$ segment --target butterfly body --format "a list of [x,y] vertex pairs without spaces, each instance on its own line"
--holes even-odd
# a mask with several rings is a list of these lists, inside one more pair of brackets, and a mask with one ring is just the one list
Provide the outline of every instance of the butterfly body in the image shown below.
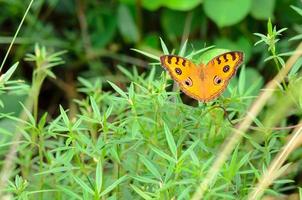
[[202,64],[196,65],[188,59],[179,56],[171,55],[164,55],[160,57],[161,65],[167,70],[171,76],[179,85],[182,91],[191,97],[199,101],[207,102],[216,98],[225,90],[227,86],[229,81],[235,74],[238,68],[243,62],[243,53],[239,51],[231,51],[217,56],[208,62],[206,65]]

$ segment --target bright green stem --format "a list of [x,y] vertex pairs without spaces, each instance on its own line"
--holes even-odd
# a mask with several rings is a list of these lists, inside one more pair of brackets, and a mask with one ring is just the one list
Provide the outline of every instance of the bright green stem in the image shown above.
[[41,85],[38,85],[32,88],[33,107],[33,115],[36,122],[38,118],[38,110],[39,96]]

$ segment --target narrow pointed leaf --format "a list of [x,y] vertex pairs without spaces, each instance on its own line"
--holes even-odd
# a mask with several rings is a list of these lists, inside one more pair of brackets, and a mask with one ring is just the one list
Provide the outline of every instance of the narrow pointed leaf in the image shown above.
[[160,38],[161,46],[164,54],[166,55],[170,54],[169,53],[168,49],[166,45],[162,39],[163,38]]
[[126,176],[127,175],[123,176],[117,180],[104,190],[100,195],[100,196],[104,196],[105,195],[118,186],[121,182],[125,181],[128,177]]
[[167,142],[171,152],[173,155],[175,160],[176,158],[177,160],[177,149],[173,136],[168,127],[165,123],[164,125],[164,130]]

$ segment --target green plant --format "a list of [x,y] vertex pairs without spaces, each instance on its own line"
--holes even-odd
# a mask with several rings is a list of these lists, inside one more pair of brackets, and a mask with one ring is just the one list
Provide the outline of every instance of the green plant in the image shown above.
[[[251,47],[252,34],[245,26],[256,18],[269,17],[273,11],[272,1],[263,1],[269,9],[258,13],[259,7],[248,1],[241,4],[250,4],[251,8],[238,15],[231,24],[241,21],[241,25],[232,27],[242,34],[237,35],[227,27],[226,21],[218,22],[217,32],[206,33],[208,20],[204,14],[201,18],[192,17],[201,12],[197,5],[214,9],[210,1],[200,2],[174,3],[179,1],[157,1],[153,4],[143,1],[135,7],[134,1],[114,2],[114,6],[118,5],[117,10],[112,9],[110,2],[102,2],[102,11],[98,12],[99,2],[77,1],[75,5],[70,1],[37,1],[29,16],[24,38],[16,38],[16,42],[27,40],[42,43],[45,38],[49,39],[47,45],[36,45],[32,54],[27,54],[25,62],[13,64],[0,78],[0,88],[1,100],[10,92],[28,94],[22,102],[22,112],[1,112],[0,131],[0,198],[5,194],[14,199],[201,199],[243,199],[270,195],[277,196],[301,192],[298,177],[301,172],[301,148],[298,144],[301,139],[301,62],[301,44],[293,51],[300,37],[299,27],[292,31],[294,25],[291,17],[287,32],[283,32],[282,40],[278,40],[283,29],[278,31],[269,19],[266,34],[256,34],[261,37],[258,43],[264,43],[271,55],[259,45]],[[206,62],[215,55],[227,49],[240,49],[247,53],[246,64],[238,72],[238,76],[233,79],[225,93],[216,101],[205,104],[189,100],[173,86],[173,82],[159,65],[159,54],[176,54],[187,57],[195,62]],[[160,5],[171,9],[162,8],[163,18],[159,24],[164,33],[147,34],[137,20],[143,8],[157,10]],[[43,23],[43,19],[63,13],[70,17],[72,9],[76,7],[80,30],[68,30],[76,20],[71,17],[68,27],[55,21]],[[73,102],[72,106],[67,106],[66,101],[50,101],[48,97],[57,95],[55,90],[42,91],[53,82],[68,95],[68,102]],[[134,50],[156,61],[146,66],[126,49],[124,53],[118,51],[122,46],[136,43]],[[32,80],[27,86],[21,81],[13,81],[12,74],[23,77],[19,70],[33,64]],[[197,27],[203,27],[199,34],[215,44],[216,48],[203,46],[203,41],[186,40],[187,33],[196,34]],[[111,58],[115,61],[142,64],[129,69],[123,62],[113,71],[109,62],[97,58]],[[21,12],[23,3],[13,0],[3,4],[17,13]],[[277,76],[263,86],[268,79],[261,70],[267,68],[272,75],[272,68],[279,65]],[[76,71],[79,78],[64,80],[61,73],[72,74]],[[182,41],[179,51],[167,48],[168,44],[177,48],[181,36]],[[21,45],[16,56],[30,51]],[[157,41],[157,35],[167,36],[167,45],[163,40]],[[62,59],[63,52],[55,49],[69,49]],[[247,12],[251,12],[252,18],[245,19]],[[40,103],[50,104],[47,110]],[[122,38],[113,42],[116,34]],[[289,45],[287,39],[295,34]],[[53,66],[64,64],[59,70]],[[43,96],[43,92],[52,94],[47,97]],[[55,5],[66,5],[66,11],[61,7]],[[275,62],[261,63],[271,59]],[[294,6],[298,14],[302,11]],[[290,55],[289,60],[282,57]],[[217,4],[219,9],[224,4]],[[179,12],[184,9],[190,12]],[[1,23],[5,15],[0,17]],[[7,5],[17,5],[13,8]],[[4,100],[2,106],[7,106]]]

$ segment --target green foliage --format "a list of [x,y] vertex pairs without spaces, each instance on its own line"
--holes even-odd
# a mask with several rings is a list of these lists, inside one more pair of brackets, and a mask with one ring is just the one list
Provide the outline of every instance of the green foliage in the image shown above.
[[[152,1],[144,0],[141,2],[143,7],[151,11],[157,10],[158,9],[162,6],[166,7],[170,9],[177,10],[187,11],[192,9],[199,5],[202,1],[203,0],[193,0],[189,1],[175,0],[156,0]],[[138,3],[134,0],[120,0],[121,2],[126,3],[133,4]]]
[[[26,11],[23,0],[0,1],[3,13],[0,18],[1,31],[0,43],[18,43],[8,51],[4,44],[1,52],[7,52],[2,65],[0,80],[0,139],[0,175],[7,174],[9,179],[6,185],[0,176],[0,197],[3,193],[14,199],[185,199],[190,199],[213,165],[213,161],[221,154],[221,146],[234,128],[250,113],[248,109],[266,83],[281,69],[301,39],[301,4],[296,1],[278,1],[200,0],[185,1],[175,0],[137,1],[131,0],[109,1],[64,1],[54,0],[42,1],[36,0]],[[302,98],[301,89],[301,71],[302,61],[300,57],[294,64],[289,74],[254,121],[253,127],[244,134],[244,140],[236,146],[202,199],[246,199],[272,161],[289,138],[290,129],[273,129],[289,126],[301,120]],[[204,104],[193,101],[178,91],[171,89],[173,82],[159,65],[159,56],[163,54],[174,54],[186,57],[197,63],[206,63],[215,56],[229,50],[243,51],[245,55],[244,65],[240,68],[222,96],[215,101]],[[294,193],[301,195],[300,178],[301,148],[297,148],[288,159],[289,164],[282,166],[275,175],[281,176],[263,194],[277,196]]]
[[118,9],[118,26],[123,37],[126,41],[131,42],[137,42],[139,39],[139,35],[138,30],[132,17],[129,8],[126,6],[121,4]]
[[220,27],[229,26],[235,24],[239,22],[246,17],[250,10],[251,4],[251,0],[240,1],[242,0],[231,0],[227,1],[221,0],[205,0],[204,3],[204,8],[205,12],[209,18],[210,18]]
[[253,0],[252,3],[251,11],[251,15],[256,19],[262,20],[261,19],[267,20],[266,19],[274,17],[273,16],[273,15],[275,4],[276,3],[275,0]]

